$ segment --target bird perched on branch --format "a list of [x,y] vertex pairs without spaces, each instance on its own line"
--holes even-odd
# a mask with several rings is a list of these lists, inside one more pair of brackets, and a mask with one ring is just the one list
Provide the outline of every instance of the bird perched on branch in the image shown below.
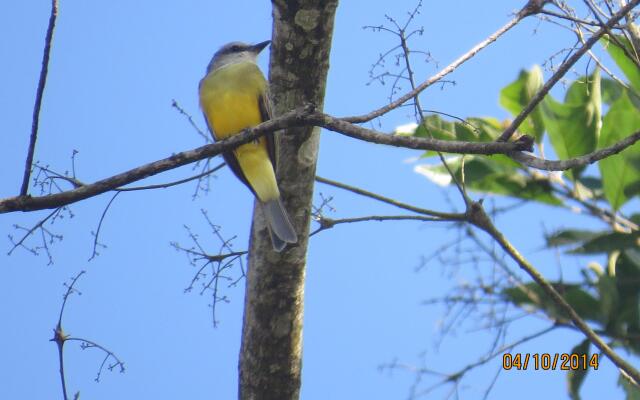
[[[253,45],[237,42],[227,43],[215,53],[207,68],[205,77],[200,81],[199,88],[200,104],[209,128],[216,140],[222,140],[240,133],[245,129],[255,126],[271,118],[271,109],[268,92],[268,84],[257,64],[257,56],[271,41],[266,41]],[[290,221],[282,203],[275,175],[277,151],[274,133],[269,133],[253,141],[223,153],[224,160],[234,173],[254,194],[260,203],[266,220],[274,250],[282,251],[288,243],[297,243],[297,235]]]

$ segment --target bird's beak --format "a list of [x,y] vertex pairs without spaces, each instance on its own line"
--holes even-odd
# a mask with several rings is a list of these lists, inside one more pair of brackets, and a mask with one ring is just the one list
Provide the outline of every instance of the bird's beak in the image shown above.
[[252,50],[257,54],[259,53],[271,43],[270,39],[266,41],[254,45],[252,46]]

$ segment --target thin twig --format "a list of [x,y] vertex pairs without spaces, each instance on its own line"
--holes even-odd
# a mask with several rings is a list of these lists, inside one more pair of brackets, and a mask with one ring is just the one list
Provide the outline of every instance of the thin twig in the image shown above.
[[182,115],[186,117],[189,123],[196,131],[205,141],[207,143],[212,143],[212,136],[207,134],[201,129],[196,124],[191,115],[184,110],[177,102],[175,99],[172,99],[172,106]]
[[[211,310],[213,327],[217,327],[218,323],[216,316],[217,306],[219,302],[229,302],[227,295],[219,296],[220,288],[219,284],[221,280],[225,280],[229,282],[228,287],[235,286],[245,275],[245,270],[242,257],[247,254],[247,251],[233,251],[231,242],[236,238],[234,236],[228,239],[223,237],[220,226],[214,224],[212,220],[210,219],[206,210],[202,209],[201,212],[211,229],[213,234],[221,243],[216,255],[210,255],[200,242],[199,235],[191,231],[189,227],[185,225],[184,227],[193,243],[192,248],[186,248],[175,242],[171,242],[171,246],[177,250],[186,253],[189,263],[198,269],[192,278],[189,285],[184,292],[190,292],[194,289],[196,282],[201,282],[200,295],[204,294],[207,290],[211,290],[212,296]],[[240,268],[240,274],[236,277],[225,275],[237,260]],[[210,269],[210,273],[207,273],[207,269]],[[207,281],[203,281],[206,277]]]
[[[405,34],[405,30],[411,20],[416,14],[418,10],[417,6],[413,13],[410,14],[410,17],[405,25],[405,27],[398,32],[403,52],[403,58],[405,63],[405,67],[412,90],[416,90],[416,84],[413,69],[409,57],[410,51]],[[468,207],[471,201],[466,192],[464,185],[464,175],[462,183],[453,172],[441,151],[437,153],[442,164],[446,169],[459,192],[466,206]],[[419,120],[418,122],[422,123],[425,119],[418,93],[414,97],[414,108]],[[464,164],[462,170],[464,172]]]
[[356,217],[339,219],[335,219],[324,217],[317,218],[317,222],[321,225],[317,229],[309,234],[310,237],[322,231],[333,228],[335,226],[341,224],[376,221],[380,222],[387,221],[411,221],[434,222],[450,222],[451,220],[435,217],[415,215],[369,215],[371,216]]
[[44,223],[55,215],[60,212],[61,207],[54,210],[44,218],[41,220],[30,229],[23,228],[28,231],[21,239],[16,242],[12,241],[13,246],[6,255],[11,255],[14,250],[19,247],[25,247],[23,244],[26,239],[35,232],[35,230],[43,227]]
[[63,302],[60,309],[58,321],[54,330],[54,336],[51,341],[55,342],[58,350],[59,371],[64,400],[68,400],[64,367],[63,347],[68,337],[64,332],[62,328],[62,320],[66,304],[69,297],[72,293],[77,292],[79,293],[74,287],[79,278],[86,272],[83,270],[78,273],[67,286],[67,290],[63,297]]
[[121,361],[114,352],[97,343],[83,338],[71,337],[67,337],[65,341],[77,341],[81,342],[81,348],[84,350],[90,348],[97,348],[101,350],[106,354],[98,370],[96,378],[94,380],[97,382],[99,382],[102,372],[107,361],[111,358],[115,359],[115,364],[110,364],[107,368],[111,371],[118,366],[120,367],[120,372],[123,373],[125,372],[124,362]]
[[417,213],[451,221],[458,220],[464,220],[464,214],[454,213],[446,213],[427,209],[414,206],[394,200],[390,198],[349,185],[318,176],[316,176],[315,180],[321,183],[336,187],[367,197],[371,198],[396,207]]
[[114,189],[120,192],[133,191],[148,190],[159,189],[163,189],[189,182],[193,180],[200,179],[216,172],[222,168],[227,164],[225,163],[221,163],[215,167],[199,174],[190,177],[175,181],[164,183],[151,185],[132,187],[127,187]]
[[444,77],[457,69],[461,65],[473,57],[487,46],[494,42],[500,37],[516,25],[523,19],[530,14],[524,12],[528,6],[526,6],[514,18],[495,32],[479,43],[439,72],[425,81],[409,92],[390,103],[378,109],[363,115],[342,118],[345,122],[356,123],[362,123],[367,122],[384,114],[398,107],[414,97],[423,91],[428,87],[439,81]]
[[[543,14],[570,21],[580,25],[586,25],[590,26],[601,27],[601,25],[596,21],[592,21],[579,18],[571,15],[565,14],[561,14],[553,11],[547,10],[541,10],[539,14]],[[621,27],[616,25],[612,28],[619,29]]]
[[445,379],[417,394],[420,396],[427,394],[434,389],[444,384],[458,381],[471,370],[486,363],[505,352],[534,339],[548,333],[557,328],[557,326],[553,325],[544,329],[521,338],[514,342],[503,346],[491,353],[486,355],[475,362],[466,366],[454,373],[446,375]]
[[[97,249],[100,231],[107,212],[116,198],[121,192],[116,192],[109,201],[104,210],[100,218],[98,226],[95,232],[92,232],[94,236],[93,250],[91,257],[87,260],[89,261],[93,260],[98,254]],[[104,245],[100,244],[102,247],[106,247]]]
[[[570,187],[560,180],[557,185],[552,185],[551,187],[554,193],[556,193],[568,200],[576,202],[587,210],[589,214],[598,218],[608,224],[614,227],[624,228],[627,232],[636,231],[640,229],[640,228],[637,224],[617,213],[605,208],[600,207],[595,200],[588,201],[583,198],[575,188]],[[549,178],[549,184],[554,182]]]

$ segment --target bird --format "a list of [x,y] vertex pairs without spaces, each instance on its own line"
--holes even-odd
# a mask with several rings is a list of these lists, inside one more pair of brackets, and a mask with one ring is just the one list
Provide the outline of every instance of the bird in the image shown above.
[[[199,82],[199,102],[209,129],[216,141],[228,138],[272,118],[268,84],[257,63],[257,58],[260,52],[269,45],[269,40],[252,45],[241,42],[232,42],[223,46],[215,53],[207,67],[205,76]],[[277,160],[276,142],[273,133],[269,133],[255,140],[222,154],[226,163],[241,182],[247,186],[259,201],[264,214],[274,251],[280,252],[289,244],[297,243],[298,237],[284,207],[275,175]]]

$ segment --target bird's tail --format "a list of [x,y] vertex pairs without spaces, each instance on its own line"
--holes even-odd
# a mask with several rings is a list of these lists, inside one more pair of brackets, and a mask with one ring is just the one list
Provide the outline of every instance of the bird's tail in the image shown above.
[[267,222],[274,250],[279,252],[283,250],[287,243],[296,243],[298,239],[295,231],[290,221],[279,196],[277,199],[267,201],[262,203],[264,214]]

